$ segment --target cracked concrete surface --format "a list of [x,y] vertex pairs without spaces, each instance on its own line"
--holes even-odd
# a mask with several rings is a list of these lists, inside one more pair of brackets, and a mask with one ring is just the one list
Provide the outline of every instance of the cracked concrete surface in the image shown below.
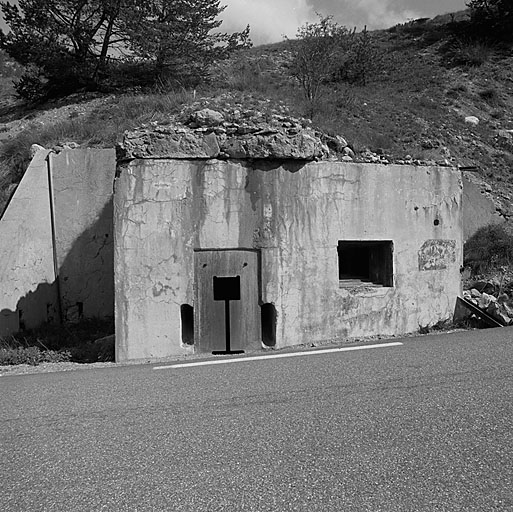
[[34,327],[49,319],[49,313],[53,314],[57,303],[56,291],[54,286],[55,278],[53,259],[49,187],[47,161],[48,150],[36,153],[0,222],[0,336],[10,334],[17,331],[23,326],[29,328]]
[[[459,269],[462,261],[462,186],[459,172],[449,168],[327,162],[309,163],[289,171],[287,162],[190,161],[166,159],[133,160],[125,166],[116,184],[114,215],[115,221],[115,267],[117,360],[157,358],[192,352],[193,348],[181,341],[180,304],[194,304],[195,272],[193,251],[203,249],[255,249],[260,253],[259,303],[273,303],[277,310],[276,346],[280,347],[337,338],[406,333],[451,317],[455,299],[460,291]],[[344,287],[339,284],[337,246],[339,240],[393,240],[394,287]],[[427,240],[446,240],[444,247],[454,251],[440,263],[419,271],[419,252]]]
[[55,247],[60,285],[62,312],[64,320],[76,320],[79,314],[87,318],[113,316],[114,290],[113,279],[112,185],[116,169],[115,151],[111,149],[80,148],[72,150],[64,150],[57,154],[50,154],[50,162],[55,212]]
[[57,320],[61,312],[64,320],[76,320],[80,317],[98,317],[113,316],[113,242],[112,219],[112,187],[116,166],[114,150],[76,149],[63,151],[57,154],[44,150],[37,152],[28,168],[0,223],[0,335],[10,334],[24,328],[34,328],[47,321]]

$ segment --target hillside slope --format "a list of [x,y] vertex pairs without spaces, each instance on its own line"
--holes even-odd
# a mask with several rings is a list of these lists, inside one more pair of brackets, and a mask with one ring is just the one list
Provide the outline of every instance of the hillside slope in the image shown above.
[[104,96],[85,93],[34,108],[11,105],[4,98],[0,108],[0,190],[0,203],[5,201],[19,179],[31,143],[39,143],[49,147],[69,141],[98,146],[109,146],[122,139],[124,130],[152,121],[164,121],[171,115],[179,115],[182,107],[216,105],[228,102],[242,109],[261,110],[266,108],[296,116],[311,114],[312,125],[327,134],[343,136],[356,154],[383,161],[438,163],[475,169],[474,177],[493,197],[500,212],[508,218],[512,218],[513,176],[513,56],[511,48],[487,45],[453,37],[454,22],[466,18],[464,12],[414,22],[371,33],[380,51],[378,67],[367,86],[355,86],[343,82],[327,84],[315,105],[306,104],[300,87],[290,75],[290,64],[294,40],[245,50],[217,66],[210,83],[195,91],[147,93],[120,91]]

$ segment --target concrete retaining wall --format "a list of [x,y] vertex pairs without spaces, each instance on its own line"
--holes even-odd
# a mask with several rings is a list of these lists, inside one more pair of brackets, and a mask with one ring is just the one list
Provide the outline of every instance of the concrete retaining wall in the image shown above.
[[115,149],[86,149],[64,150],[57,154],[50,154],[50,164],[55,213],[55,249],[58,269],[63,319],[69,321],[85,318],[113,316],[114,304],[113,265],[112,206],[113,183],[116,168]]
[[113,285],[112,187],[116,168],[114,149],[77,149],[63,151],[58,154],[43,151],[37,152],[0,221],[0,335],[8,335],[25,328],[34,328],[47,321],[74,321],[83,318],[112,316],[114,308]]
[[34,157],[0,221],[0,336],[4,336],[25,328],[33,328],[46,321],[53,320],[57,315],[57,296],[53,256],[50,197],[48,182],[47,151],[39,151]]
[[463,212],[464,240],[467,240],[480,228],[490,224],[498,224],[503,223],[505,219],[499,214],[493,201],[486,195],[482,184],[473,183],[471,173],[464,173],[462,178],[463,186]]
[[[281,164],[269,162],[263,168],[241,163],[216,161],[135,160],[124,168],[115,188],[115,267],[117,360],[164,357],[193,351],[195,346],[183,343],[181,305],[195,305],[195,250],[249,249],[258,251],[260,260],[260,304],[273,304],[276,311],[276,346],[280,347],[335,338],[406,333],[451,317],[460,288],[460,268],[462,261],[462,185],[459,171],[445,168],[322,162]],[[339,280],[337,245],[340,240],[388,240],[393,242],[393,286],[343,286]]]

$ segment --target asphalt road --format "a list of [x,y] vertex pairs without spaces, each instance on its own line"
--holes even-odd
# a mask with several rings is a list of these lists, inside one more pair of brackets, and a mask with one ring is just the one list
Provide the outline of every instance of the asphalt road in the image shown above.
[[207,366],[154,370],[154,364],[67,372],[1,377],[0,382],[0,509],[7,511],[328,511],[513,511],[513,328],[399,339],[404,345],[366,350]]

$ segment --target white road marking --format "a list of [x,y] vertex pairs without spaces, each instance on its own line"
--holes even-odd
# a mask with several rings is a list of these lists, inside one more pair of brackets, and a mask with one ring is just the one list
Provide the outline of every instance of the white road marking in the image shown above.
[[389,343],[378,344],[328,349],[315,350],[303,352],[295,352],[270,355],[255,356],[232,358],[185,363],[154,367],[153,370],[172,369],[198,366],[217,365],[222,364],[244,362],[271,359],[286,358],[304,356],[308,356],[331,353],[361,350],[399,346],[404,344],[400,342],[393,342]]

